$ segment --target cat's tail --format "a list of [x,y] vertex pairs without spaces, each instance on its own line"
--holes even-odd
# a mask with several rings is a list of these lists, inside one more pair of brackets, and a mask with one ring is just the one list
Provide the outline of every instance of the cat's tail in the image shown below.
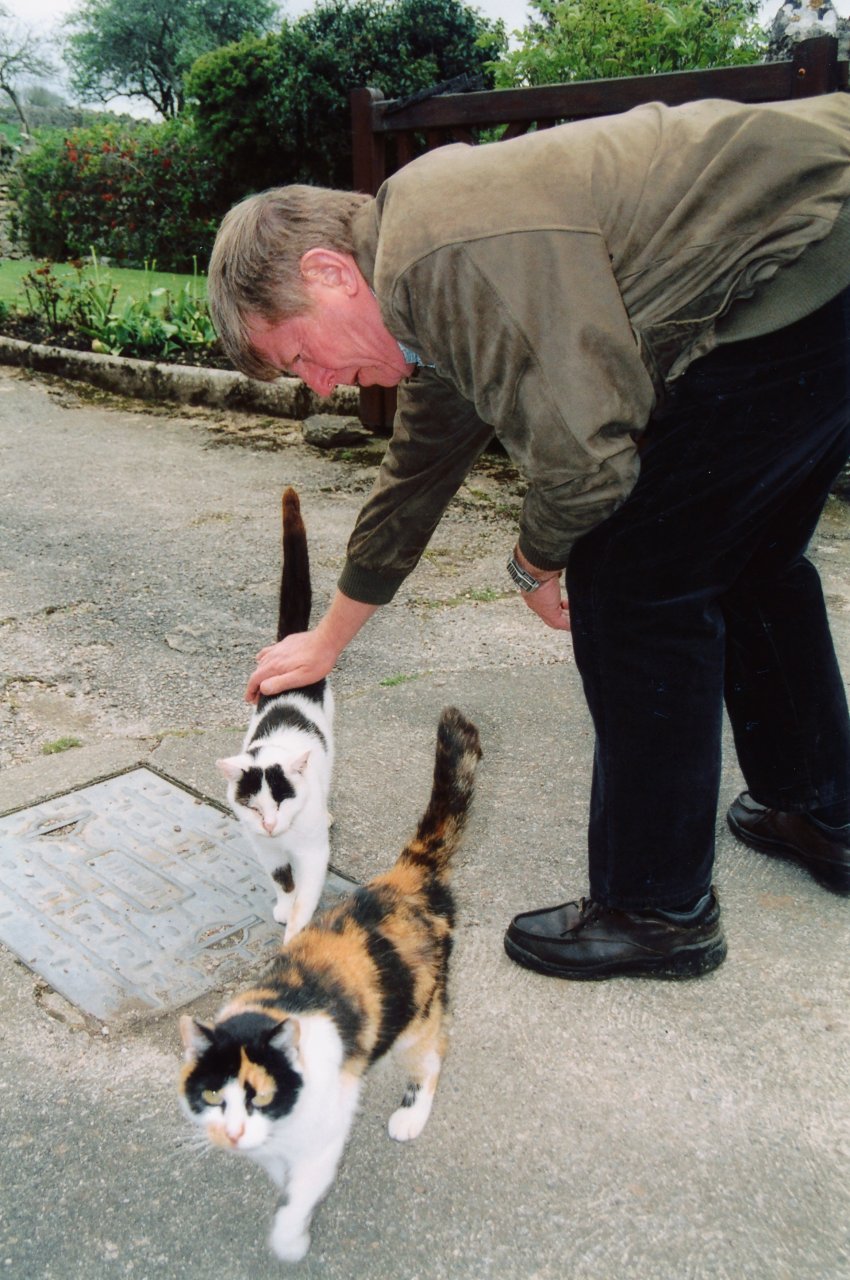
[[459,845],[471,805],[476,767],[482,755],[477,728],[454,707],[443,709],[438,726],[433,784],[429,803],[414,836],[400,855],[399,863],[430,868],[438,874],[447,872],[449,860]]
[[312,601],[309,559],[306,530],[303,522],[298,495],[294,488],[288,486],[282,495],[282,564],[279,599],[279,612],[277,636],[278,641],[293,633],[305,631],[309,625]]

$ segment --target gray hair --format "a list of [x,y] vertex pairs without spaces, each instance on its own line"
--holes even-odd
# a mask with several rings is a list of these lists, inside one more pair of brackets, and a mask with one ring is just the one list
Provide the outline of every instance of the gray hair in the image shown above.
[[237,369],[255,378],[269,382],[281,373],[254,349],[247,331],[250,319],[257,317],[272,325],[309,311],[310,302],[300,268],[302,256],[312,248],[328,248],[348,254],[353,254],[352,219],[355,212],[372,197],[363,194],[302,185],[273,188],[243,200],[228,211],[218,230],[209,265],[208,298],[212,319],[225,352]]

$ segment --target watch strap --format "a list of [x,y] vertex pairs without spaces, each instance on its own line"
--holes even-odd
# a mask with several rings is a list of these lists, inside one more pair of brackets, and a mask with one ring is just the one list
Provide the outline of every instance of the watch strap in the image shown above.
[[507,562],[507,570],[509,575],[522,592],[529,593],[534,591],[542,584],[539,580],[519,564],[514,555],[511,555]]

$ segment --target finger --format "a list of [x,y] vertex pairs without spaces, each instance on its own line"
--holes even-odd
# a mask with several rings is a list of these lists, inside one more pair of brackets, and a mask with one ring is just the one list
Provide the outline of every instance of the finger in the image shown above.
[[262,681],[259,687],[259,691],[265,696],[273,696],[279,693],[298,686],[298,681],[294,679],[291,675],[271,677]]

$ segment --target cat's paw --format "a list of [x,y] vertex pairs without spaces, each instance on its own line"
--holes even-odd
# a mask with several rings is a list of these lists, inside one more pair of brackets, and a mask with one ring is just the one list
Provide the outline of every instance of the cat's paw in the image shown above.
[[401,1106],[391,1116],[388,1122],[388,1132],[390,1137],[397,1141],[407,1141],[417,1138],[422,1131],[428,1118],[428,1113],[423,1114],[414,1108]]
[[310,1249],[310,1236],[309,1231],[303,1230],[293,1233],[291,1226],[276,1219],[269,1240],[271,1250],[279,1260],[286,1262],[296,1262],[302,1260]]
[[277,923],[283,925],[287,924],[289,917],[289,904],[284,902],[278,901],[273,908],[273,917]]
[[301,931],[302,925],[297,919],[293,918],[287,922],[283,938],[283,945],[285,946]]
[[313,914],[313,908],[305,907],[302,899],[294,902],[286,924],[283,941],[284,945],[288,944],[299,932],[308,925]]

